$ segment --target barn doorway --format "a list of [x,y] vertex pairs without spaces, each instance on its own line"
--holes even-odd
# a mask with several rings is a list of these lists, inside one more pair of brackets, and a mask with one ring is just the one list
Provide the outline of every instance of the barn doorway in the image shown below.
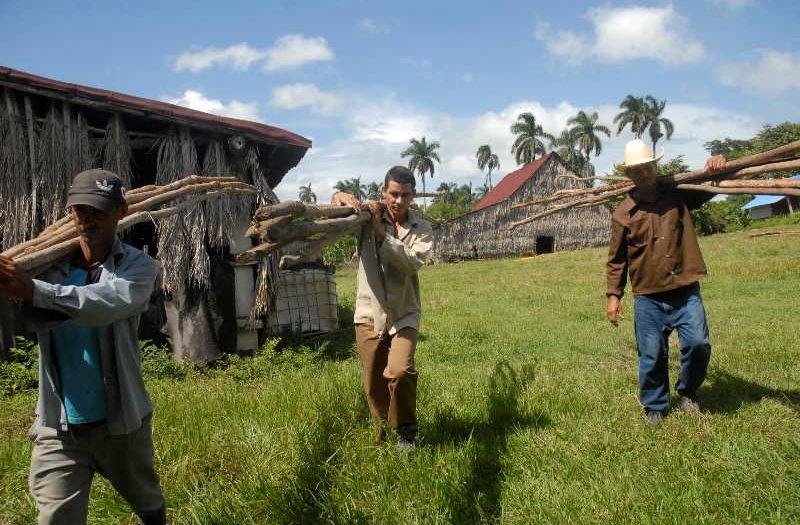
[[554,237],[550,236],[537,236],[535,243],[535,253],[538,255],[548,253],[553,253],[554,249]]

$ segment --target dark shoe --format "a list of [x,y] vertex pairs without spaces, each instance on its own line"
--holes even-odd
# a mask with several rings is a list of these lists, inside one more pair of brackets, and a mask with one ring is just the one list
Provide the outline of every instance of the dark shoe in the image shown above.
[[700,414],[701,410],[699,404],[694,396],[684,395],[680,395],[678,405],[679,410],[685,413],[692,414]]
[[413,438],[407,438],[400,435],[397,442],[397,447],[400,452],[412,452],[415,448],[415,442]]
[[163,507],[157,510],[145,512],[139,514],[139,521],[141,525],[166,525],[166,515],[165,508]]
[[660,425],[663,420],[664,416],[663,411],[650,409],[645,409],[644,417],[648,425],[652,427],[656,427]]

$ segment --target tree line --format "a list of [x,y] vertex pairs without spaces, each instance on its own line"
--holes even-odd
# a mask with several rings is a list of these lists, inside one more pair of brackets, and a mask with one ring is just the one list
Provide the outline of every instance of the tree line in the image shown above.
[[[600,121],[598,113],[581,110],[567,120],[567,127],[556,136],[547,133],[531,112],[521,112],[509,130],[515,137],[511,150],[517,165],[528,164],[545,154],[548,149],[557,153],[562,160],[574,173],[585,179],[597,178],[591,158],[601,155],[604,137],[611,137],[612,130]],[[439,185],[430,207],[425,202],[426,214],[436,219],[447,219],[466,213],[487,193],[493,189],[492,174],[501,168],[499,157],[492,149],[490,144],[480,144],[475,153],[476,166],[485,174],[484,184],[476,189],[470,184],[461,185],[445,182]],[[651,95],[639,96],[627,95],[618,106],[620,110],[613,118],[616,135],[620,135],[626,128],[637,138],[649,138],[654,156],[658,143],[663,139],[670,140],[675,130],[673,122],[664,116],[667,101],[658,99]],[[800,124],[786,122],[776,126],[766,125],[758,135],[748,140],[726,138],[708,142],[704,145],[710,154],[722,154],[731,159],[767,150],[800,138]],[[410,138],[408,146],[399,154],[420,180],[423,193],[427,192],[427,180],[434,177],[437,164],[441,164],[439,141],[430,141],[424,136],[420,138]],[[380,182],[363,183],[361,176],[338,181],[333,189],[353,194],[362,199],[380,199]],[[315,203],[317,198],[309,184],[300,187],[299,198],[302,202]],[[676,165],[687,168],[680,157]]]

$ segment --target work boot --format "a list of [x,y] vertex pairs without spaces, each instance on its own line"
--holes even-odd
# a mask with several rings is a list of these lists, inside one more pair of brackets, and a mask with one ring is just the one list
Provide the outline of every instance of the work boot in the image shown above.
[[403,436],[399,436],[397,442],[397,447],[400,452],[405,453],[412,452],[415,448],[415,440],[412,438],[408,438]]
[[692,414],[700,414],[701,410],[699,404],[694,396],[685,394],[681,394],[678,401],[678,406],[679,410],[685,413]]
[[167,525],[165,508],[161,506],[161,508],[154,511],[143,512],[138,515],[139,521],[141,525]]
[[648,425],[652,427],[656,427],[660,425],[663,420],[664,416],[663,411],[659,410],[650,409],[646,408],[644,413],[644,417]]

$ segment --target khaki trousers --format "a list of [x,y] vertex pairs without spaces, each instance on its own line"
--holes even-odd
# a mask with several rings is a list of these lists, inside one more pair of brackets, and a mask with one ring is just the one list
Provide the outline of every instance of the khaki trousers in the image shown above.
[[145,524],[165,524],[164,501],[159,479],[154,469],[153,459],[154,455],[150,417],[147,416],[139,429],[124,435],[109,435],[107,424],[73,426],[70,431],[64,432],[41,426],[35,434],[29,478],[30,489],[39,511],[38,525],[75,524],[86,524],[91,481],[95,472],[107,478]]
[[381,338],[370,324],[356,324],[355,329],[357,346],[362,368],[363,384],[371,414],[377,425],[381,425],[385,421],[402,436],[413,440],[418,430],[416,415],[416,393],[418,374],[414,367],[414,358],[418,331],[412,328],[403,328],[392,336],[387,333]]

